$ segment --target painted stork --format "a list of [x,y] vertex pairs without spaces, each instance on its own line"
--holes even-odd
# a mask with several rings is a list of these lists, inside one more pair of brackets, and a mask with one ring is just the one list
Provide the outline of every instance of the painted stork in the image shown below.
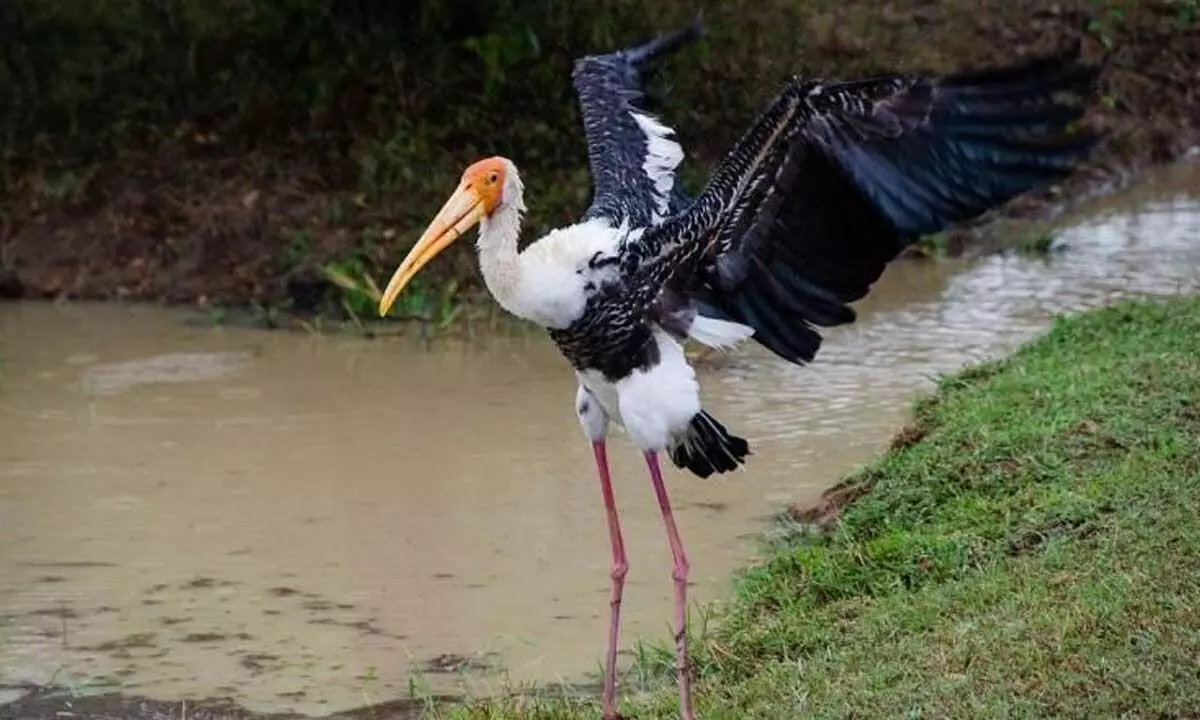
[[948,75],[892,74],[839,83],[791,78],[718,165],[697,197],[689,198],[677,188],[675,172],[684,155],[671,130],[642,108],[643,77],[660,59],[700,34],[699,17],[690,25],[630,49],[577,59],[572,74],[586,135],[595,196],[580,220],[517,250],[525,196],[515,163],[504,157],[485,158],[467,167],[459,185],[394,273],[378,306],[383,316],[416,272],[478,223],[477,251],[486,287],[506,311],[544,327],[577,374],[575,412],[594,453],[611,541],[611,604],[602,705],[604,718],[616,718],[615,668],[623,585],[628,566],[609,475],[605,442],[611,422],[623,428],[644,455],[673,558],[677,674],[681,718],[693,719],[685,630],[686,588],[689,564],[669,503],[658,459],[666,451],[674,464],[702,478],[737,469],[750,453],[749,445],[703,409],[695,374],[680,344],[689,339],[712,348],[727,348],[752,338],[782,358],[801,365],[812,361],[823,339],[816,329],[854,322],[850,304],[864,296],[889,263],[912,241],[984,212],[1028,190],[1061,180],[1084,158],[1097,138],[1070,129],[1083,113],[1098,71],[1079,62],[1076,49],[1007,67]]

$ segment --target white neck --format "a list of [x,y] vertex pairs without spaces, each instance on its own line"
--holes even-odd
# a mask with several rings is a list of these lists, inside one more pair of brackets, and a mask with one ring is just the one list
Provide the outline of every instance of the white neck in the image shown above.
[[493,213],[481,221],[477,245],[481,271],[490,294],[509,313],[547,328],[565,328],[583,312],[587,299],[584,282],[578,271],[580,263],[596,253],[611,250],[615,239],[612,229],[601,223],[586,223],[556,230],[519,252],[517,247],[523,210],[523,188],[515,169],[510,166],[503,198]]
[[517,245],[521,227],[521,211],[523,207],[520,197],[506,199],[492,215],[482,220],[477,243],[481,271],[488,289],[499,304],[512,314],[524,317],[520,307],[519,294],[522,286],[523,266]]

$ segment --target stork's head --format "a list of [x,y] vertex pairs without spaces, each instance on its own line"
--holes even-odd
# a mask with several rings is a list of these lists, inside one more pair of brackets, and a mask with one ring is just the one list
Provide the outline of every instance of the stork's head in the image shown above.
[[381,298],[378,309],[379,315],[384,316],[404,288],[419,270],[474,226],[488,219],[501,210],[510,207],[523,210],[520,178],[512,162],[502,157],[491,157],[474,163],[465,170],[458,186],[396,270]]

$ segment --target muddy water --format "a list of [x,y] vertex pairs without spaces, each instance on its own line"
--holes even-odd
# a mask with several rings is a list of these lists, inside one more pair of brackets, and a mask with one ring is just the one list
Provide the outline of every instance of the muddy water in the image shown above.
[[[491,692],[506,682],[578,680],[599,668],[607,607],[607,539],[590,457],[571,412],[574,382],[550,344],[538,334],[433,344],[196,327],[161,309],[9,303],[0,314],[0,685],[33,682],[113,683],[131,692],[167,699],[227,695],[252,708],[317,714],[406,694],[413,677],[435,691]],[[1183,192],[1200,184],[1195,168],[1178,168],[1070,219],[1050,258],[993,257],[971,264],[905,263],[892,268],[861,307],[860,324],[831,332],[817,366],[796,369],[756,349],[716,361],[702,370],[708,407],[752,440],[756,453],[747,472],[703,483],[675,473],[670,480],[700,602],[724,596],[732,573],[755,549],[753,536],[779,503],[810,496],[881,449],[905,417],[909,402],[938,373],[1002,353],[1046,328],[1051,314],[1101,305],[1121,296],[1200,291],[1200,201]],[[657,511],[637,453],[621,438],[614,442],[612,462],[632,566],[627,584],[624,635],[665,637],[670,611],[669,556]]]

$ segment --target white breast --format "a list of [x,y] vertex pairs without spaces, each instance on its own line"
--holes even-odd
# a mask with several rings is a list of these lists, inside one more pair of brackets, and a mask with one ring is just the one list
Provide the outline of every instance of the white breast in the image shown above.
[[592,268],[594,258],[614,255],[623,232],[602,221],[590,221],[553,231],[528,247],[521,254],[522,275],[518,301],[521,315],[548,328],[565,328],[583,314],[590,291],[616,276],[616,266]]

